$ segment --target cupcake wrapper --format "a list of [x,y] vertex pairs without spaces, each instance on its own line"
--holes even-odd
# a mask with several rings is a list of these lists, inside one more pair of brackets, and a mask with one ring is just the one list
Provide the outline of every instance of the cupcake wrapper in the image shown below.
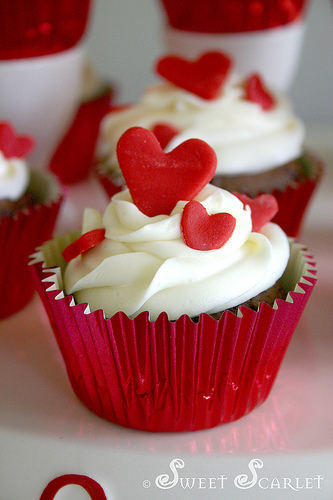
[[15,2],[1,2],[0,29],[0,60],[17,59],[42,56],[59,52],[72,48],[80,41],[84,34],[87,27],[90,4],[90,0],[34,0],[33,7],[30,0],[15,0]]
[[201,314],[199,322],[195,323],[186,315],[173,322],[169,321],[166,314],[162,313],[155,322],[150,322],[146,312],[131,320],[121,311],[109,319],[105,319],[101,310],[87,314],[87,304],[75,304],[72,296],[65,296],[61,290],[61,268],[46,268],[43,262],[47,253],[47,261],[60,265],[59,257],[54,258],[70,241],[58,239],[47,249],[36,253],[31,263],[31,269],[37,289],[44,304],[65,363],[71,384],[77,396],[91,411],[108,420],[126,427],[155,432],[166,431],[191,431],[209,428],[238,419],[251,411],[267,398],[294,330],[316,281],[315,270],[312,259],[304,254],[303,248],[293,242],[289,273],[293,273],[290,283],[291,287],[287,300],[277,299],[273,308],[262,302],[257,312],[240,305],[238,316],[227,310],[218,321],[205,314]]
[[41,203],[35,206],[30,207],[17,213],[14,217],[3,217],[0,221],[0,259],[2,264],[0,267],[0,319],[4,318],[16,312],[25,306],[31,299],[35,289],[34,285],[28,265],[30,255],[36,247],[46,241],[51,237],[55,224],[62,200],[62,197],[51,180],[48,181],[54,193],[49,202]]
[[82,102],[72,124],[56,150],[50,162],[50,171],[54,173],[62,184],[72,184],[84,180],[89,174],[92,169],[100,122],[105,114],[109,111],[113,90],[111,86],[106,84],[95,97],[89,100]]
[[315,173],[311,178],[299,183],[296,187],[288,186],[284,191],[278,190],[273,190],[272,193],[277,200],[279,207],[279,211],[273,219],[273,221],[283,229],[288,236],[293,237],[298,237],[300,234],[305,216],[306,210],[317,186],[323,174],[323,166],[320,160],[314,157],[312,157],[314,164]]
[[242,0],[237,2],[233,2],[229,0],[220,0],[209,2],[205,0],[193,0],[190,2],[187,0],[158,0],[158,1],[165,13],[170,26],[192,32],[225,33],[233,33],[263,30],[288,24],[299,20],[303,17],[307,1],[305,0],[294,0],[285,5],[281,2],[273,2],[270,0],[261,0],[259,4],[250,0]]

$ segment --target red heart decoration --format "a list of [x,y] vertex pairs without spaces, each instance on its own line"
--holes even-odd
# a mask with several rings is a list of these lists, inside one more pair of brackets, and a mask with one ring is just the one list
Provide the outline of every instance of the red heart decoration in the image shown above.
[[230,213],[218,213],[209,215],[204,207],[200,202],[193,200],[186,204],[184,208],[181,220],[181,231],[186,245],[193,249],[205,251],[222,248],[229,239],[233,233],[236,224],[236,220]]
[[162,149],[165,149],[173,137],[177,135],[179,131],[175,126],[165,123],[157,123],[152,127],[152,132],[154,133],[158,140],[160,144]]
[[276,199],[273,195],[267,194],[262,194],[253,199],[244,194],[234,192],[232,193],[245,205],[243,206],[249,205],[251,209],[252,227],[252,232],[259,232],[263,226],[271,220],[275,216],[278,211],[278,204]]
[[90,231],[82,235],[76,240],[69,245],[63,250],[62,255],[66,262],[69,263],[73,259],[79,255],[84,253],[96,246],[100,243],[105,239],[105,228],[99,228]]
[[254,74],[249,77],[245,83],[245,98],[250,101],[254,102],[260,105],[263,110],[267,111],[271,109],[275,106],[275,99],[268,91],[264,86],[263,82],[258,74]]
[[23,158],[27,156],[34,147],[34,141],[31,137],[27,136],[21,136],[17,135],[13,127],[9,123],[5,122],[0,122],[0,149],[3,153],[6,158],[10,158],[14,157],[19,158]]
[[169,153],[164,153],[154,133],[141,127],[134,127],[127,130],[120,138],[117,145],[117,155],[120,168],[135,205],[146,215],[150,217],[162,214],[169,215],[179,200],[192,200],[213,177],[216,169],[217,159],[214,150],[204,141],[197,139],[190,139],[181,144]]
[[207,52],[194,61],[189,61],[179,56],[167,56],[157,61],[156,70],[158,74],[177,86],[197,95],[204,99],[211,100],[218,97],[220,90],[225,81],[231,66],[231,61],[229,57],[219,52]]

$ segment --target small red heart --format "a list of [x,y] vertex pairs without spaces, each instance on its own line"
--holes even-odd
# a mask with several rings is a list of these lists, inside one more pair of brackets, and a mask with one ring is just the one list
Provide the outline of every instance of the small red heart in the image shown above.
[[225,81],[231,66],[231,60],[225,55],[219,52],[207,52],[194,61],[189,61],[179,56],[167,56],[157,61],[156,70],[158,74],[177,86],[197,95],[204,99],[211,100],[217,98],[221,88]]
[[197,139],[190,139],[181,144],[169,153],[164,153],[154,133],[141,127],[132,127],[123,134],[117,143],[117,155],[120,168],[135,205],[146,215],[150,217],[162,214],[169,215],[179,200],[191,201],[213,177],[216,169],[217,159],[214,150],[204,141]]
[[186,245],[193,249],[205,251],[222,248],[229,239],[233,233],[236,224],[236,220],[230,213],[218,213],[209,215],[204,207],[200,202],[193,200],[186,204],[183,211],[181,221],[181,231]]
[[34,147],[34,141],[31,137],[27,136],[21,136],[17,135],[13,127],[9,123],[5,122],[0,122],[0,149],[3,153],[6,158],[10,158],[14,157],[19,158],[23,158],[27,156]]
[[100,243],[105,239],[105,228],[97,228],[81,235],[80,237],[69,245],[63,250],[62,255],[66,262],[68,263],[79,255],[84,253],[96,246]]
[[271,220],[275,216],[278,211],[278,204],[276,199],[273,195],[267,194],[262,194],[253,199],[244,194],[233,192],[233,194],[242,202],[244,206],[249,205],[251,209],[252,227],[252,232],[259,232],[263,226]]
[[165,149],[173,137],[177,135],[179,131],[175,126],[165,123],[157,123],[152,127],[152,132],[154,133],[158,140],[160,144],[162,149]]
[[264,86],[263,82],[258,74],[254,74],[249,77],[245,83],[245,98],[250,101],[254,102],[260,105],[263,110],[267,111],[273,108],[275,104],[275,99]]

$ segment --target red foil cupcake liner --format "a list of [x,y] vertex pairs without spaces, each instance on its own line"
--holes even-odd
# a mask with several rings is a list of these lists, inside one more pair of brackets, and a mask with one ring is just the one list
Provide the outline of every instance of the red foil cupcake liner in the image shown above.
[[[73,390],[84,405],[99,416],[122,426],[153,432],[192,431],[209,428],[241,418],[263,402],[269,394],[292,335],[316,281],[316,272],[312,258],[305,254],[302,247],[292,242],[291,260],[286,273],[286,283],[290,291],[286,300],[277,299],[273,307],[262,302],[257,312],[240,305],[237,316],[229,311],[224,312],[219,321],[203,313],[196,324],[186,314],[172,323],[164,312],[154,322],[150,322],[146,312],[130,320],[122,311],[105,320],[102,310],[87,312],[87,304],[75,304],[73,297],[64,295],[61,289],[61,268],[51,268],[50,264],[60,265],[59,257],[55,261],[53,256],[68,244],[68,240],[53,240],[51,247],[32,256],[31,269],[37,289],[43,302],[64,360]],[[49,265],[44,264],[44,254]]]
[[258,3],[251,0],[240,0],[236,1],[226,0],[217,0],[209,2],[206,0],[158,0],[166,15],[168,23],[175,28],[187,31],[206,33],[238,33],[252,31],[263,30],[284,25],[299,20],[303,17],[306,4],[309,3],[305,0],[294,0],[287,2],[273,2],[270,0],[260,0]]
[[3,217],[0,221],[0,258],[1,262],[0,271],[0,319],[4,318],[16,312],[25,306],[29,302],[33,295],[35,289],[33,280],[28,266],[29,256],[37,246],[51,238],[62,200],[62,197],[59,192],[57,196],[47,201],[18,212],[14,217]]
[[16,0],[12,2],[5,0],[0,0],[0,60],[17,59],[42,56],[57,53],[74,47],[83,37],[87,26],[90,6],[90,0],[33,0]]
[[93,166],[95,151],[99,130],[100,123],[105,114],[110,110],[113,89],[111,85],[105,84],[99,91],[95,97],[81,103],[73,122],[57,148],[50,162],[50,171],[54,173],[62,184],[68,185],[82,181],[88,176]]
[[313,164],[311,168],[315,170],[310,177],[294,186],[288,186],[284,191],[278,190],[273,190],[272,193],[278,201],[279,208],[278,212],[272,221],[280,226],[289,237],[297,237],[301,234],[302,225],[304,221],[307,209],[316,188],[323,174],[323,166],[321,161],[312,155],[311,157]]

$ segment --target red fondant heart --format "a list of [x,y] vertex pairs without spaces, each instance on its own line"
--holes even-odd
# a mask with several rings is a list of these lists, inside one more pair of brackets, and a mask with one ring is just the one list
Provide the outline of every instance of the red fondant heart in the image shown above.
[[13,127],[9,123],[5,122],[0,122],[0,149],[3,153],[6,158],[10,158],[14,157],[19,158],[23,158],[27,156],[34,147],[34,141],[31,137],[27,136],[21,136],[17,135]]
[[156,70],[158,74],[177,86],[197,95],[202,98],[208,100],[215,99],[219,94],[221,88],[225,81],[231,66],[231,60],[225,55],[219,52],[207,52],[194,61],[189,61],[179,56],[167,56],[160,59],[157,63]]
[[162,149],[165,149],[173,137],[177,135],[179,131],[175,126],[165,123],[157,123],[153,126],[152,130],[155,135],[157,138],[160,144]]
[[276,199],[273,195],[267,194],[262,194],[253,199],[244,194],[234,192],[233,194],[245,205],[243,206],[249,205],[251,209],[252,227],[252,232],[259,232],[264,225],[271,220],[275,216],[278,211],[278,204]]
[[246,99],[256,103],[260,105],[263,110],[267,111],[273,108],[275,104],[275,99],[264,86],[263,82],[258,74],[254,74],[249,77],[245,83],[245,95]]
[[162,214],[169,215],[179,200],[192,200],[213,177],[216,169],[217,160],[214,150],[206,143],[198,139],[191,139],[184,142],[168,153],[164,153],[154,133],[141,127],[133,127],[125,132],[118,141],[117,148],[117,155],[120,168],[135,205],[145,214],[151,217]]
[[186,204],[184,208],[181,220],[181,229],[184,240],[187,246],[197,250],[209,250],[218,249],[225,245],[233,233],[236,224],[236,220],[230,213],[218,213],[209,215],[204,207],[200,202],[193,200]]
[[105,238],[105,228],[99,228],[90,231],[82,235],[76,240],[69,245],[63,250],[62,255],[66,262],[68,263],[79,255],[84,253],[93,248],[103,241]]

